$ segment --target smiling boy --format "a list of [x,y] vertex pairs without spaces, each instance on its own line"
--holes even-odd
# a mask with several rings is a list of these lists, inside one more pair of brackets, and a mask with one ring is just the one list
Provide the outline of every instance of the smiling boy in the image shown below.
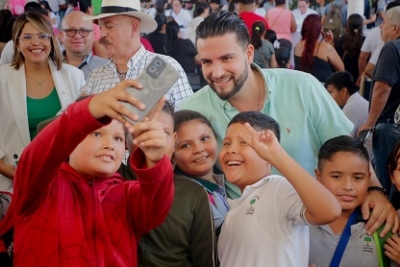
[[[308,224],[319,225],[334,221],[340,215],[340,206],[334,196],[288,155],[278,142],[280,134],[278,123],[270,117],[260,112],[250,111],[237,114],[231,121],[228,126],[219,157],[220,162],[227,179],[241,189],[242,193],[241,198],[231,201],[231,209],[227,215],[218,242],[218,250],[221,266],[237,267],[250,266],[254,267],[275,266],[307,266],[309,241]],[[278,169],[284,177],[272,174],[271,169],[272,165]]]
[[[370,237],[365,230],[365,223],[361,216],[360,208],[367,195],[368,187],[370,176],[368,152],[361,142],[350,136],[339,136],[329,140],[323,144],[319,152],[318,159],[318,167],[315,171],[317,179],[334,195],[341,205],[342,213],[340,217],[330,224],[317,227],[310,227],[310,256],[309,263],[318,266],[389,266],[387,257],[383,253],[384,251],[379,242],[385,243],[385,239],[380,239],[376,232]],[[339,245],[342,241],[345,247],[341,250]]]

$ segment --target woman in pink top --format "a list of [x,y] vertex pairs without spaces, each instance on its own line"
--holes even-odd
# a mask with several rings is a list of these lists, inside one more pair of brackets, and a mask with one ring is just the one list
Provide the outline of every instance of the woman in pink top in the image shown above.
[[297,28],[296,23],[291,11],[286,8],[286,0],[276,0],[276,7],[269,10],[268,11],[265,17],[268,23],[270,28],[276,32],[278,39],[284,38],[292,42],[291,33],[295,32]]

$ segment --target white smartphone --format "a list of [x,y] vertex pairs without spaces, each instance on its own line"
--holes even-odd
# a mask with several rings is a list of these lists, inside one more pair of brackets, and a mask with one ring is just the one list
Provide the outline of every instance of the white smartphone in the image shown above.
[[143,87],[139,89],[133,87],[129,87],[125,90],[140,100],[146,107],[143,111],[134,106],[126,102],[122,102],[130,111],[140,116],[138,121],[133,121],[129,118],[125,116],[125,118],[132,124],[142,121],[158,102],[169,90],[173,85],[180,77],[179,72],[173,67],[167,63],[160,57],[156,56],[145,69],[141,71],[141,72],[136,79]]

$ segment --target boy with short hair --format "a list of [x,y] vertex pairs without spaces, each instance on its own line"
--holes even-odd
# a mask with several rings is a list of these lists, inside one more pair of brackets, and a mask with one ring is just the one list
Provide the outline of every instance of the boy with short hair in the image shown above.
[[368,189],[370,174],[368,152],[360,141],[350,136],[339,136],[326,141],[322,146],[318,155],[318,167],[315,171],[318,181],[334,194],[341,206],[342,210],[341,216],[336,220],[327,225],[310,228],[310,254],[309,263],[318,266],[389,266],[389,260],[384,254],[383,244],[385,243],[387,236],[383,239],[378,237],[378,232],[376,232],[370,237],[365,229],[365,222],[362,218],[360,208],[366,197]]
[[[254,267],[275,266],[307,266],[308,262],[309,233],[307,224],[318,225],[324,224],[334,221],[340,214],[340,206],[334,196],[289,156],[279,143],[280,132],[278,123],[270,117],[260,112],[249,111],[237,114],[231,121],[228,126],[219,157],[220,162],[227,179],[241,189],[242,193],[241,198],[231,201],[231,208],[223,224],[218,243],[218,250],[221,266],[236,267],[250,266]],[[284,177],[271,174],[271,166],[275,167]]]
[[[346,71],[341,71],[333,74],[325,81],[325,86],[327,90],[335,101],[341,108],[346,117],[355,125],[351,133],[352,136],[357,137],[357,134],[359,126],[366,122],[368,116],[369,108],[369,102],[362,97],[355,86],[353,77],[351,73]],[[367,149],[370,159],[374,158],[373,157],[372,148],[372,133],[364,142],[364,144]]]
[[25,150],[19,162],[15,179],[15,192],[13,203],[15,210],[15,266],[137,266],[137,243],[141,236],[162,223],[170,208],[173,195],[172,168],[168,158],[164,155],[166,150],[166,136],[160,122],[149,120],[133,125],[125,124],[133,135],[133,142],[139,147],[133,152],[129,163],[134,170],[138,181],[123,181],[122,177],[116,172],[120,165],[125,151],[125,137],[122,114],[136,121],[139,117],[126,109],[119,101],[124,101],[143,109],[144,105],[124,90],[129,86],[141,88],[137,81],[125,80],[112,89],[69,106],[66,112],[42,130],[39,134]]
[[368,116],[368,109],[369,103],[359,94],[357,89],[354,84],[354,79],[351,73],[346,71],[339,71],[341,72],[336,72],[330,76],[328,78],[324,84],[327,90],[335,101],[342,109],[347,118],[355,125],[351,133],[352,136],[356,136],[357,134],[358,127],[365,122]]

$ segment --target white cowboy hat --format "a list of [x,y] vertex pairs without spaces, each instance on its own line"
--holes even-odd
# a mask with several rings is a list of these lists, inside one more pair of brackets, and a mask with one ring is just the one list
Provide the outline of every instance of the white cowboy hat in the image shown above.
[[102,3],[100,12],[98,15],[92,16],[87,15],[83,17],[86,20],[92,20],[99,19],[111,16],[119,15],[123,15],[132,16],[137,18],[141,20],[140,27],[140,31],[143,33],[150,33],[154,31],[158,26],[156,21],[150,16],[145,13],[141,12],[140,0],[103,0]]

